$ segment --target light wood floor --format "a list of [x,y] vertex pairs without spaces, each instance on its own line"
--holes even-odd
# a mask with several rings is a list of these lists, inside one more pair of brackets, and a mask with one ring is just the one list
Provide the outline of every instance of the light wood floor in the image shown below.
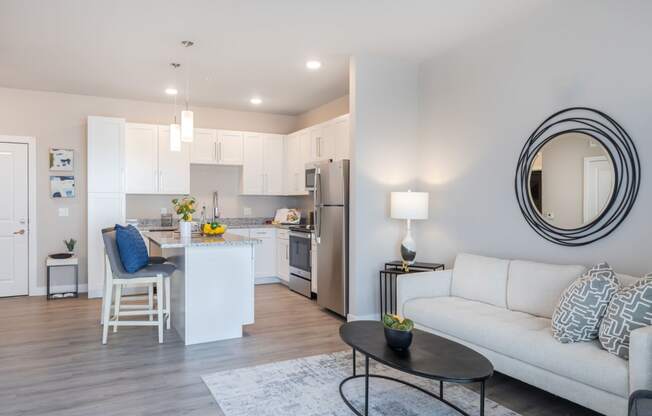
[[[184,347],[174,330],[166,332],[164,345],[157,344],[155,328],[121,328],[117,334],[109,333],[109,345],[100,345],[99,300],[77,299],[47,301],[42,297],[0,298],[0,415],[52,415],[56,416],[97,415],[223,415],[199,376],[217,371],[343,350],[347,347],[339,340],[338,329],[342,321],[331,314],[321,310],[311,301],[293,293],[281,285],[256,286],[256,324],[246,327],[246,335],[241,339]],[[585,409],[497,373],[490,381],[487,392],[488,397],[525,416],[558,415],[596,415]],[[230,319],[226,316],[215,319]]]

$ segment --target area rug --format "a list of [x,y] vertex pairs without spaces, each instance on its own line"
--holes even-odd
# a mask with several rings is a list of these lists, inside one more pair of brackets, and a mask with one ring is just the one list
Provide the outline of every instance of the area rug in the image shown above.
[[[214,373],[202,377],[225,416],[345,416],[353,414],[339,396],[339,383],[352,373],[352,352],[340,352]],[[415,416],[419,415],[458,416],[457,412],[438,401],[414,389],[395,382],[371,378],[369,416]],[[445,383],[444,397],[471,415],[479,414],[479,394],[459,385]],[[399,378],[438,393],[439,383],[404,374],[370,360],[370,373]],[[344,388],[344,393],[358,410],[364,408],[364,378],[348,381]],[[486,416],[518,416],[518,414],[490,400],[485,401],[485,412]],[[363,356],[358,354],[358,374],[363,374]]]

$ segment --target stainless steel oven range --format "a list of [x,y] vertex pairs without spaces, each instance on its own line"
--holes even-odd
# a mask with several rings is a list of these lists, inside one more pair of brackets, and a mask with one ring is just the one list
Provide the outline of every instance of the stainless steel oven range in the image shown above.
[[289,249],[290,253],[289,258],[289,288],[294,291],[307,297],[311,298],[312,252],[312,227],[308,226],[290,226],[289,241],[290,245]]

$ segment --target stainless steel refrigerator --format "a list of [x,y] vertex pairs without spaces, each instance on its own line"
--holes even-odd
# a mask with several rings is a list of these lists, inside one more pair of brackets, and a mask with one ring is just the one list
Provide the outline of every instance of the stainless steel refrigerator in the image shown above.
[[348,297],[349,281],[348,277],[349,261],[348,255],[349,219],[349,159],[339,161],[318,163],[315,167],[315,186],[314,191],[315,215],[315,231],[317,255],[317,301],[320,306],[345,317],[348,313]]

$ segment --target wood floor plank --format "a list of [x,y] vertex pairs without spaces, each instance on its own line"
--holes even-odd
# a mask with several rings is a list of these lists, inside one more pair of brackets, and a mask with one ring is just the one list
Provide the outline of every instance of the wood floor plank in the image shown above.
[[[165,331],[165,344],[158,344],[156,328],[120,328],[117,334],[110,332],[108,346],[100,343],[99,300],[83,298],[48,301],[43,297],[0,298],[0,416],[67,416],[178,415],[201,416],[222,414],[200,377],[218,371],[344,350],[346,346],[340,341],[338,329],[343,320],[318,308],[315,303],[290,291],[282,285],[256,286],[256,324],[245,327],[244,338],[186,347],[174,331]],[[560,415],[595,416],[595,413],[503,375],[497,373],[489,382],[487,391],[488,397],[525,416]]]

